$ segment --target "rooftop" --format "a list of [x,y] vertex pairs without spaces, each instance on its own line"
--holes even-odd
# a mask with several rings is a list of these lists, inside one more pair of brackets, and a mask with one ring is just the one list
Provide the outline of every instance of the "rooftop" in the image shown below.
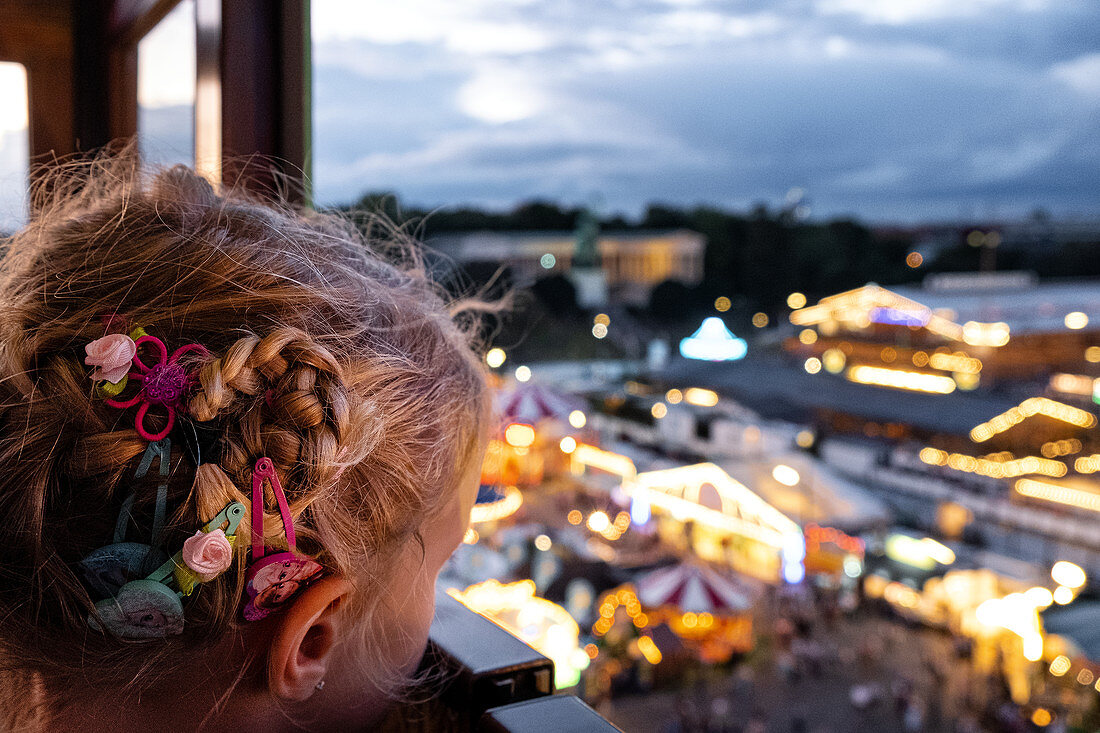
[[882,422],[902,423],[934,433],[966,435],[977,425],[1016,406],[1019,401],[1006,397],[981,393],[954,393],[946,395],[907,391],[854,383],[841,377],[822,374],[810,375],[800,367],[774,355],[757,355],[735,362],[709,362],[677,359],[658,377],[669,383],[707,387],[728,395],[766,417],[785,418],[799,417],[819,409],[834,410]]

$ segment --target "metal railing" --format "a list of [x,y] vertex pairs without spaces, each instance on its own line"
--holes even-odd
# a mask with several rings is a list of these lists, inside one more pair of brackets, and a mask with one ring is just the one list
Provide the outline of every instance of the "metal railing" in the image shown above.
[[428,675],[432,691],[414,691],[409,695],[422,701],[403,704],[392,711],[381,729],[384,733],[551,733],[601,733],[619,730],[576,697],[553,694],[554,667],[553,662],[489,620],[471,611],[449,595],[440,593],[422,668]]

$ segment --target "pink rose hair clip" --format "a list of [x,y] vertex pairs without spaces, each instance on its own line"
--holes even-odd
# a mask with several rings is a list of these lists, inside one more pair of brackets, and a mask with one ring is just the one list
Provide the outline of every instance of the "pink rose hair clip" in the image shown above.
[[[253,474],[251,520],[252,534],[251,562],[248,569],[246,591],[248,599],[242,614],[247,621],[261,620],[292,598],[320,575],[323,569],[321,565],[311,558],[301,556],[296,553],[296,541],[292,518],[287,500],[271,459],[264,456],[256,461]],[[289,551],[266,547],[264,539],[264,480],[270,483],[280,512]]]
[[[110,396],[105,403],[115,408],[127,408],[140,404],[135,420],[135,429],[144,440],[154,442],[166,437],[174,426],[177,412],[183,409],[182,402],[195,383],[195,379],[180,362],[181,357],[192,352],[209,357],[209,351],[203,346],[193,343],[178,348],[170,354],[163,340],[136,329],[137,340],[123,334],[110,334],[87,344],[85,363],[96,368],[92,375],[93,380],[106,382],[111,387],[104,387],[101,391]],[[144,422],[151,406],[163,406],[167,414],[167,423],[161,431],[153,432],[146,428]],[[142,360],[139,353],[145,345],[155,349],[157,361],[148,366]],[[115,399],[131,380],[141,385],[137,393],[126,399]]]
[[126,582],[108,597],[95,603],[95,614],[89,617],[90,626],[97,629],[103,626],[122,638],[135,639],[161,638],[182,633],[184,625],[183,599],[192,594],[198,584],[212,581],[232,566],[236,528],[246,512],[243,503],[232,501],[192,537],[184,541],[182,549],[145,577]]

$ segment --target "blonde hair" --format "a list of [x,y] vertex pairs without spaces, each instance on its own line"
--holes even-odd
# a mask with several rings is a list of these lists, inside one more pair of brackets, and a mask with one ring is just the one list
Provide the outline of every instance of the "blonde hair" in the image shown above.
[[[70,166],[42,183],[31,222],[7,241],[0,276],[0,677],[12,691],[15,680],[41,679],[52,689],[93,679],[108,685],[139,685],[198,647],[213,644],[238,624],[245,554],[238,551],[236,567],[185,600],[186,624],[182,635],[152,642],[127,642],[88,629],[95,602],[79,579],[78,562],[108,540],[145,443],[133,429],[133,410],[112,409],[94,397],[83,345],[104,335],[104,319],[118,316],[161,337],[171,349],[189,343],[203,344],[212,355],[195,366],[200,381],[187,406],[193,420],[214,422],[222,434],[217,460],[193,469],[173,444],[170,504],[175,510],[163,544],[173,549],[233,499],[246,503],[253,462],[265,454],[274,461],[290,502],[301,550],[360,585],[352,595],[358,612],[369,613],[373,588],[388,579],[388,562],[451,490],[477,448],[487,405],[485,375],[471,347],[479,319],[477,300],[449,302],[399,231],[365,236],[343,219],[255,201],[240,193],[217,194],[205,180],[182,166],[146,175],[129,152],[120,158]],[[136,513],[149,512],[157,479],[150,476],[149,491],[139,490]],[[275,512],[265,522],[269,544],[279,544],[282,527]],[[241,524],[240,541],[248,542],[247,519]]]

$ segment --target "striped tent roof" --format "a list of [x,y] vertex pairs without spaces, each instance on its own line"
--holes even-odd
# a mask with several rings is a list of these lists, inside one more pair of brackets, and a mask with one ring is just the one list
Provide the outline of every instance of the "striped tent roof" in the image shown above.
[[567,420],[571,411],[578,408],[579,403],[542,386],[531,383],[518,383],[512,388],[498,393],[497,402],[499,413],[506,422],[519,422],[533,425],[545,419]]
[[750,599],[741,587],[706,567],[692,563],[684,563],[654,571],[644,576],[636,582],[638,598],[644,606],[653,608],[666,605],[675,606],[682,612],[721,614],[731,612],[743,612],[751,607]]

